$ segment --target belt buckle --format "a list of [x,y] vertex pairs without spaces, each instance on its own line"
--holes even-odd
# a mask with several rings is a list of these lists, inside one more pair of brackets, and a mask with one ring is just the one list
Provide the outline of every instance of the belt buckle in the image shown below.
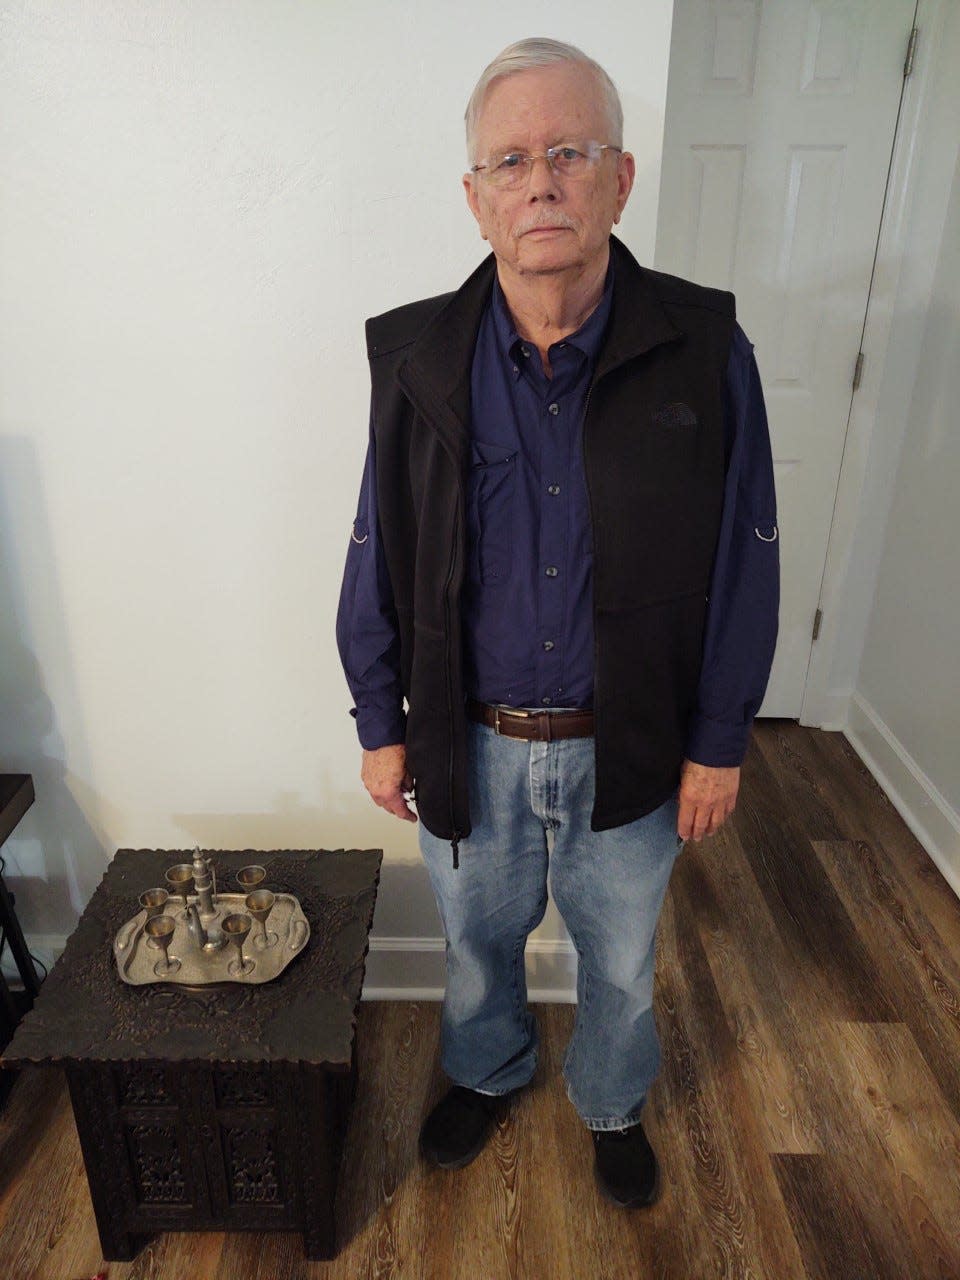
[[508,714],[519,718],[528,719],[535,713],[521,709],[511,708],[501,708],[498,704],[494,708],[494,726],[495,734],[503,737],[500,725],[501,710],[504,710]]

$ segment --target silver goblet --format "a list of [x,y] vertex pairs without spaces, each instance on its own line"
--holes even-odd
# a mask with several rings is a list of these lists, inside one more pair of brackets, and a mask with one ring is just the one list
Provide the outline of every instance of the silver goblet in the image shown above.
[[251,973],[256,966],[253,960],[244,958],[242,948],[244,942],[250,931],[253,922],[250,916],[244,913],[231,913],[222,920],[222,930],[229,940],[236,945],[238,952],[238,959],[230,962],[228,966],[228,973],[235,977],[246,976]]
[[[138,900],[141,908],[146,911],[147,921],[161,914],[168,901],[169,897],[168,891],[162,888],[156,887],[147,890],[141,894]],[[148,937],[146,944],[152,948],[158,948],[160,944],[156,938]]]
[[265,879],[266,871],[262,866],[253,864],[241,868],[236,874],[236,878],[241,887],[248,893],[255,889]]
[[193,879],[193,866],[187,862],[170,867],[165,874],[165,878],[172,892],[179,893],[182,898],[185,914],[188,903],[188,896]]
[[147,920],[144,927],[149,938],[154,938],[163,951],[163,957],[154,965],[154,971],[157,976],[165,976],[177,972],[182,967],[179,959],[169,956],[169,948],[176,926],[176,922],[172,916],[164,915],[158,915]]
[[260,927],[259,933],[255,936],[253,945],[260,950],[274,947],[279,940],[277,935],[274,931],[267,932],[266,921],[275,904],[275,894],[269,890],[263,889],[258,889],[246,896],[245,903],[246,909]]

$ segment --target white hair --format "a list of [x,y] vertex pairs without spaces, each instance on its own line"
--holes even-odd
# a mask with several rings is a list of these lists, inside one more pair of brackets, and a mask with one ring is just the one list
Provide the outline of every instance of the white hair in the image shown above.
[[623,112],[617,88],[608,74],[598,63],[574,46],[547,38],[528,38],[512,44],[503,50],[484,70],[473,91],[465,112],[466,135],[468,158],[472,164],[475,160],[475,134],[486,93],[494,81],[526,70],[568,62],[580,64],[590,68],[597,78],[607,119],[610,137],[603,140],[622,148],[623,128]]

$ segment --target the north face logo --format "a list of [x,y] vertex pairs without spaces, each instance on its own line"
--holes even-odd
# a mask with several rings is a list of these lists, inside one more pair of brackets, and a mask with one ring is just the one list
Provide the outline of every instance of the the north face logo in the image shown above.
[[662,406],[653,413],[652,418],[654,425],[669,427],[695,426],[698,418],[692,408],[683,402],[670,402]]

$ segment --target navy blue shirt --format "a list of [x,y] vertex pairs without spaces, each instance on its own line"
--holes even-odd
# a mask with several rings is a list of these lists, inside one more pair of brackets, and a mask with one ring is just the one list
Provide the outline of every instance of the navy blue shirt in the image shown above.
[[[592,544],[582,445],[585,404],[612,301],[612,266],[601,301],[580,329],[549,348],[550,378],[546,375],[536,346],[519,338],[498,281],[478,333],[472,369],[472,463],[468,486],[467,538],[468,560],[463,596],[465,691],[480,701],[520,707],[591,707],[593,690]],[[739,765],[745,752],[751,724],[763,698],[776,638],[779,583],[773,466],[763,397],[751,343],[736,325],[723,389],[727,468],[723,512],[711,582],[697,707],[688,728],[686,757],[707,765]],[[361,745],[367,749],[403,742],[405,722],[399,680],[399,645],[391,592],[377,522],[374,437],[371,431],[358,511],[348,555],[337,621],[338,645],[352,695]]]
[[500,285],[495,279],[491,301],[479,328],[472,369],[471,400],[473,431],[467,522],[469,556],[463,597],[465,678],[466,690],[480,701],[519,707],[591,707],[594,658],[592,600],[593,552],[582,443],[585,401],[612,305],[612,273],[609,269],[602,300],[579,330],[552,346],[548,353],[552,377],[547,378],[536,346],[519,338]]

